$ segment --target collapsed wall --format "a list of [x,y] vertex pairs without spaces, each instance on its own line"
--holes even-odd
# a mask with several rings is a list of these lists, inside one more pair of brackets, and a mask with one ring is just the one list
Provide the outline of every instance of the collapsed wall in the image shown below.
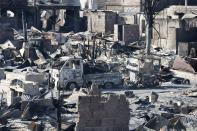
[[99,93],[95,95],[93,95],[83,96],[79,97],[78,108],[79,116],[77,122],[76,131],[128,131],[129,129],[128,125],[129,125],[130,116],[129,111],[129,104],[126,99],[124,95],[110,95],[109,97],[105,98],[106,97],[101,97]]

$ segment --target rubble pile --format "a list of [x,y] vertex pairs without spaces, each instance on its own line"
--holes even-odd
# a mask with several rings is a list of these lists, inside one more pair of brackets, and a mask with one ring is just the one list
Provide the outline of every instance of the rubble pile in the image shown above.
[[[104,0],[75,0],[71,1],[65,0],[1,0],[0,5],[0,131],[15,130],[52,131],[50,130],[81,131],[129,131],[137,130],[141,131],[148,130],[153,131],[184,130],[195,131],[197,126],[197,106],[196,102],[197,92],[197,52],[196,39],[197,27],[196,21],[197,15],[197,2],[189,1],[180,2],[179,0],[167,1],[160,0],[147,0],[143,1],[137,0],[112,1]],[[146,3],[151,1],[155,4]]]

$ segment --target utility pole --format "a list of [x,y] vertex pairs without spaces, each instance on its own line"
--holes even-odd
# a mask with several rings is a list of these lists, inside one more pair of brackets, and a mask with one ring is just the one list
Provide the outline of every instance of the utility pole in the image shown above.
[[27,31],[27,26],[26,13],[25,14],[24,10],[22,10],[22,24],[23,28],[24,42],[25,54],[24,58],[25,56],[25,59],[28,59],[29,57],[29,48],[30,48],[28,44]]
[[95,53],[96,43],[96,38],[97,37],[93,36],[93,41],[92,54],[91,53],[92,57],[91,55],[92,59],[91,57],[92,64],[94,64],[95,57]]
[[186,12],[187,12],[188,0],[185,0],[185,4]]
[[22,9],[22,19],[23,31],[25,42],[27,42],[27,30],[26,19],[26,15]]
[[61,131],[61,106],[62,102],[60,92],[60,88],[59,81],[57,87],[58,85],[58,94],[57,107],[57,131]]
[[160,0],[143,0],[142,5],[143,9],[142,9],[144,13],[147,24],[146,22],[146,49],[145,51],[146,55],[150,55],[151,53],[150,49],[151,50],[152,37],[154,22],[155,17],[156,13],[156,10],[158,6]]
[[188,4],[188,0],[185,0],[185,5],[187,8]]

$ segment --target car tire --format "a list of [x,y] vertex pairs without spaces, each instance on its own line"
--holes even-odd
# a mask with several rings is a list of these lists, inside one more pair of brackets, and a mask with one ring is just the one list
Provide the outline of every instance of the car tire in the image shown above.
[[183,81],[183,84],[190,85],[190,80],[187,79]]
[[78,87],[76,83],[74,82],[70,82],[72,83],[68,83],[67,88],[69,90],[79,89],[78,88]]
[[112,89],[114,85],[112,82],[108,82],[104,84],[103,88],[106,89]]

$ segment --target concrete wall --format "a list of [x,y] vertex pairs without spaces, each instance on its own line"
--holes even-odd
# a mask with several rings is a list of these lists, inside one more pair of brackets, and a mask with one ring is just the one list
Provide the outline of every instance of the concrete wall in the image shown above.
[[20,72],[22,73],[10,72],[6,72],[6,79],[8,80],[12,80],[17,79],[23,81],[30,81],[35,82],[41,84],[45,82],[48,76],[44,74],[36,73],[24,73]]
[[142,0],[107,0],[107,2],[106,3],[110,5],[124,5],[131,6],[140,5],[140,1]]
[[105,26],[106,26],[105,29],[105,33],[113,33],[114,29],[114,24],[117,24],[117,18],[118,20],[117,16],[118,17],[116,13],[112,12],[108,12],[110,13],[107,13],[105,17],[106,17]]
[[105,101],[103,97],[97,96],[83,96],[79,97],[79,101],[78,106],[79,117],[77,121],[76,131],[127,131],[130,129],[128,128],[130,117],[129,109],[129,105],[124,95],[117,96],[115,95],[110,95],[108,99],[106,100]]
[[97,5],[98,9],[105,9],[106,1],[108,0],[97,0]]
[[[186,56],[190,55],[192,47],[193,48],[194,48],[197,53],[197,42],[178,42],[178,55],[181,56]],[[189,56],[192,57],[197,57],[195,56]],[[194,53],[193,55],[195,55]]]
[[168,32],[167,43],[167,47],[165,48],[172,49],[177,49],[177,38],[176,40],[177,37],[176,28],[172,28],[174,27],[170,28],[169,27]]
[[109,10],[117,11],[122,12],[140,12],[140,1],[142,0],[108,0],[106,3],[106,9]]
[[127,44],[138,41],[139,39],[140,34],[139,31],[139,25],[135,24],[131,25],[127,24],[123,25],[115,25],[114,28],[114,40],[117,41],[121,41],[125,43],[126,44]]
[[176,28],[170,27],[172,28],[168,28],[167,33],[168,36],[165,38],[158,39],[157,37],[157,39],[153,39],[153,46],[158,47],[160,47],[164,49],[175,50],[177,49],[177,41]]
[[96,12],[90,12],[88,15],[88,31],[93,32],[108,33],[113,33],[114,29],[114,24],[118,23],[117,22],[117,14],[113,12],[105,11],[106,12],[100,11]]
[[127,14],[129,15],[123,14],[119,14],[118,20],[118,24],[136,24],[135,17],[134,15]]
[[105,32],[105,13],[99,12],[95,12],[93,13],[89,13],[88,16],[88,31],[93,32]]
[[139,39],[139,26],[136,24],[132,24],[134,25],[124,25],[123,27],[123,31],[124,35],[123,33],[123,39],[125,42],[127,44],[138,41]]
[[158,46],[163,48],[166,49],[177,50],[178,52],[178,43],[181,42],[196,42],[197,40],[196,34],[197,32],[197,28],[190,28],[186,29],[184,25],[182,23],[184,22],[178,19],[167,18],[162,19],[158,18],[160,19],[156,19],[155,23],[155,29],[157,29],[153,31],[153,41],[154,46]]
[[177,35],[176,29],[180,28],[180,23],[179,19],[172,19],[165,17],[167,18],[163,17],[165,18],[157,18],[155,22],[156,23],[155,25],[155,29],[157,30],[153,30],[153,45],[157,47],[161,47],[165,49],[167,49],[176,50],[177,48],[177,37],[176,33]]
[[178,55],[181,56],[188,56],[189,55],[188,44],[189,43],[185,43],[181,42],[179,43],[178,44]]

